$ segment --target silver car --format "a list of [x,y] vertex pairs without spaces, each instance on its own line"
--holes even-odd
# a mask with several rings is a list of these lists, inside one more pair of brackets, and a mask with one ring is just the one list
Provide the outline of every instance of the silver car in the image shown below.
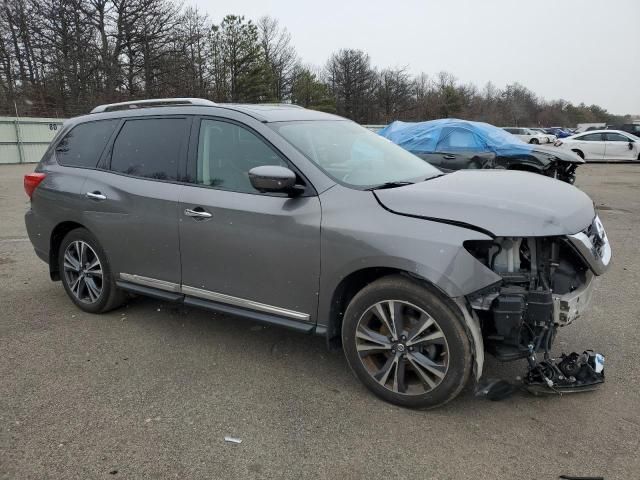
[[611,260],[611,248],[589,196],[567,183],[525,172],[461,170],[447,175],[401,148],[348,120],[289,105],[224,105],[198,99],[169,99],[106,105],[95,108],[92,113],[67,121],[35,170],[25,176],[25,189],[32,202],[24,220],[36,254],[48,264],[52,280],[61,280],[70,299],[85,312],[101,313],[122,305],[128,292],[199,307],[324,336],[331,348],[341,347],[354,374],[375,394],[392,403],[409,407],[434,407],[453,399],[471,378],[481,377],[485,350],[506,361],[549,349],[558,327],[571,323],[586,309],[595,277],[605,272]]

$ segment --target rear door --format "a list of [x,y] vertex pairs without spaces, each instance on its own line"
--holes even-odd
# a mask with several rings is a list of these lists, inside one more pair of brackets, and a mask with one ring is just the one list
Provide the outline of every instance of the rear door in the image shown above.
[[612,132],[604,133],[605,141],[605,151],[604,158],[607,160],[631,160],[637,158],[637,151],[636,153],[637,146],[627,137],[619,133]]
[[588,133],[576,138],[575,139],[576,143],[575,147],[583,152],[586,160],[599,161],[604,159],[605,153],[605,146],[604,135],[601,133]]
[[106,252],[115,275],[123,280],[146,286],[177,292],[180,284],[180,267],[178,217],[178,206],[180,186],[178,182],[179,165],[185,160],[191,118],[170,116],[129,118],[122,121],[116,136],[103,156],[98,170],[89,171],[83,188],[85,199],[85,224],[97,237]]
[[[183,187],[179,215],[183,291],[187,296],[185,303],[214,302],[227,308],[238,308],[279,319],[279,323],[305,326],[314,324],[317,307],[320,269],[320,228],[321,212],[319,199],[310,185],[304,195],[291,198],[285,194],[261,193],[252,188],[247,172],[254,167],[264,165],[280,165],[296,170],[293,165],[255,130],[244,124],[226,119],[205,117],[200,120],[198,128],[194,125],[190,149],[188,173],[190,184]],[[267,128],[258,123],[255,128]]]

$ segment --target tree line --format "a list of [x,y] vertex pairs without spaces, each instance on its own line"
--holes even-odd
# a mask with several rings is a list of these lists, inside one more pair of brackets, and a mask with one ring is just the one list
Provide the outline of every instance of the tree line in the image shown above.
[[461,82],[449,73],[411,75],[408,67],[378,68],[372,65],[369,55],[362,50],[342,49],[330,55],[324,66],[312,66],[304,63],[297,53],[289,32],[276,19],[266,16],[254,21],[238,15],[228,15],[219,23],[213,23],[205,13],[172,0],[2,0],[0,7],[0,114],[28,116],[68,117],[85,113],[98,104],[142,98],[177,97],[202,97],[218,102],[291,102],[305,107],[339,114],[361,123],[384,124],[397,119],[410,121],[449,117],[484,121],[498,125],[573,125],[583,122],[620,123],[625,117],[613,116],[597,105],[574,104],[563,100],[546,101],[518,82],[499,88],[490,83],[481,88]]

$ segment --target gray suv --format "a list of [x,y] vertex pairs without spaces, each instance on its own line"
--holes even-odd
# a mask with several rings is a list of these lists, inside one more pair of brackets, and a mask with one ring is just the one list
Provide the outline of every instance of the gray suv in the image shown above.
[[612,257],[608,240],[590,199],[578,189],[560,181],[525,172],[464,170],[446,175],[419,158],[349,120],[290,105],[225,105],[198,99],[169,99],[106,105],[95,108],[90,114],[67,121],[35,170],[25,176],[25,189],[32,202],[24,220],[36,254],[48,264],[52,280],[61,280],[70,299],[85,312],[100,313],[120,306],[131,292],[325,336],[330,347],[342,347],[353,372],[375,394],[392,403],[410,407],[434,407],[453,399],[471,378],[481,376],[485,350],[504,360],[528,357],[533,351],[548,351],[558,327],[572,323],[587,307],[595,278],[606,270]]

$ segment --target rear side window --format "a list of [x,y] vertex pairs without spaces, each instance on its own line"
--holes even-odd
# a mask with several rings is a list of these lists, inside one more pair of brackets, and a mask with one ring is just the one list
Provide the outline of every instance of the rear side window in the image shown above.
[[178,176],[178,166],[181,149],[186,139],[186,120],[181,118],[164,118],[162,119],[139,119],[126,121],[115,140],[112,148],[110,170],[129,175],[161,180],[176,180]]
[[582,137],[578,137],[579,140],[584,141],[602,141],[602,134],[600,133],[594,133],[596,134],[591,134],[583,135]]
[[119,121],[120,120],[106,120],[85,123],[75,126],[58,144],[55,149],[57,161],[64,166],[95,168],[99,160],[100,156]]

